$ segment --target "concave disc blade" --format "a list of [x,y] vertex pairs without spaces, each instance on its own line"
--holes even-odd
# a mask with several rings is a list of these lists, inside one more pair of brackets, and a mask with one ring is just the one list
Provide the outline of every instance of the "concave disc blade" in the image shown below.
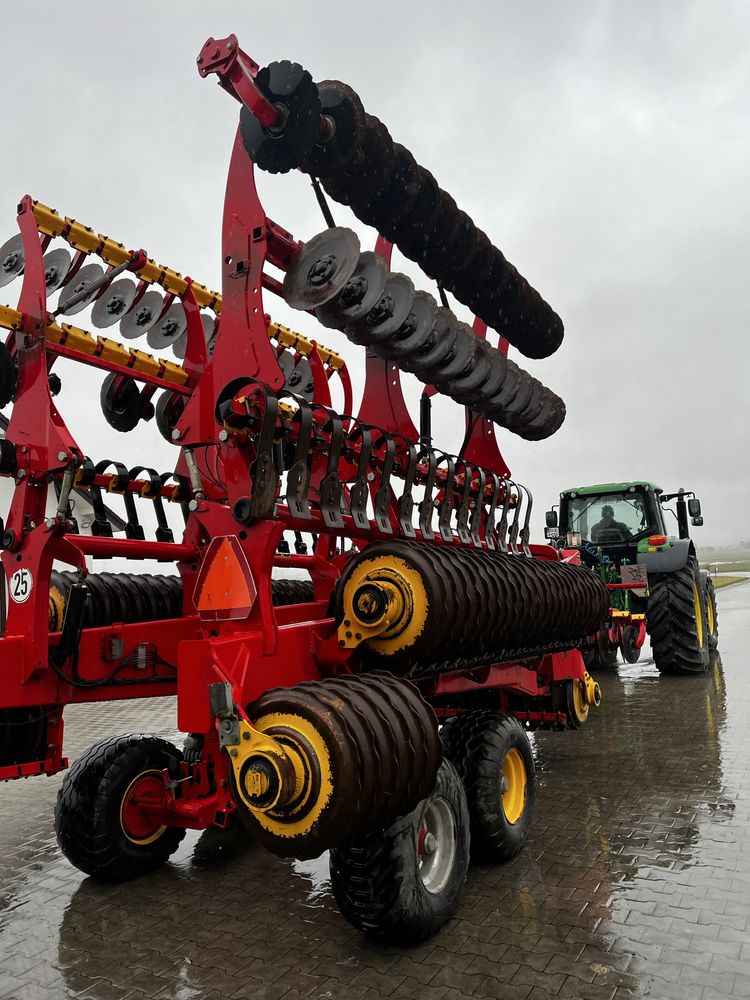
[[157,290],[150,290],[145,293],[136,306],[123,316],[120,322],[120,335],[125,339],[135,339],[144,335],[152,328],[157,321],[164,307],[164,298]]
[[71,262],[72,256],[66,248],[57,248],[44,255],[43,262],[45,277],[45,283],[47,295],[51,295],[64,284]]
[[103,276],[104,270],[99,263],[90,263],[81,268],[76,275],[64,288],[60,295],[58,303],[58,308],[63,315],[72,316],[84,310],[94,299],[98,293],[98,290],[93,291],[91,295],[67,308],[66,303],[76,295]]
[[19,234],[8,240],[0,249],[0,287],[9,283],[22,273],[24,266],[24,255],[21,234]]
[[[180,360],[184,359],[187,345],[187,328],[181,335],[172,345],[173,354]],[[213,334],[215,327],[215,321],[213,317],[204,312],[201,316],[206,343],[208,343]]]
[[172,345],[186,332],[187,322],[184,309],[181,303],[175,302],[169,309],[163,319],[149,330],[147,336],[148,345],[153,349],[159,350]]
[[92,310],[92,323],[99,328],[106,328],[114,325],[124,316],[133,304],[136,294],[136,283],[130,279],[125,278],[114,281],[108,288],[97,300]]
[[308,310],[323,304],[336,296],[344,287],[356,268],[359,260],[360,244],[357,235],[349,229],[335,226],[317,235],[302,247],[293,259],[283,281],[283,291],[286,302],[295,309]]

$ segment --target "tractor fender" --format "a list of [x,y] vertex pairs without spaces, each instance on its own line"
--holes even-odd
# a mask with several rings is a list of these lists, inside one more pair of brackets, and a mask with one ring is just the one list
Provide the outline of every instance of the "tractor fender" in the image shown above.
[[648,573],[670,573],[681,569],[687,564],[689,557],[695,555],[694,547],[691,539],[673,539],[671,547],[655,552],[641,552],[637,554],[637,564],[645,566]]

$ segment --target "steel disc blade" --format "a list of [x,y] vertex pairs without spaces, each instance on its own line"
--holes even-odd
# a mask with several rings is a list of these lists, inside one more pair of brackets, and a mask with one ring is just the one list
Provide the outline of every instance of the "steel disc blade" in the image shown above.
[[293,353],[288,350],[285,350],[277,357],[277,361],[286,382],[291,376],[295,366],[295,361]]
[[346,335],[355,343],[366,346],[382,341],[399,329],[409,314],[414,300],[415,290],[412,281],[403,273],[395,272],[389,275],[383,294],[374,308],[361,319],[347,326]]
[[128,311],[134,302],[136,294],[136,283],[127,277],[113,282],[105,292],[97,300],[92,310],[92,321],[95,326],[102,328],[110,327],[119,321]]
[[357,235],[348,228],[336,227],[320,233],[302,247],[293,259],[283,282],[284,299],[294,308],[308,310],[327,302],[341,292],[357,266],[359,258],[360,244]]
[[175,302],[169,309],[163,319],[148,331],[147,338],[148,344],[152,349],[159,350],[171,346],[186,332],[187,322],[184,309],[181,303]]
[[66,303],[74,296],[83,291],[95,281],[103,276],[104,270],[99,263],[90,263],[81,268],[76,275],[64,288],[60,295],[58,303],[58,308],[62,314],[72,316],[84,310],[94,299],[98,293],[97,289],[89,296],[66,309]]
[[376,305],[384,291],[389,275],[388,267],[382,256],[372,251],[365,251],[359,255],[357,266],[343,289],[338,296],[315,309],[315,314],[321,324],[329,328],[340,329],[363,317]]
[[135,339],[144,335],[152,328],[157,321],[164,307],[164,298],[157,290],[150,290],[145,293],[136,306],[123,316],[120,322],[120,335],[125,339]]
[[9,283],[22,273],[24,265],[24,255],[21,234],[8,240],[0,249],[0,287]]
[[285,388],[301,396],[308,401],[312,400],[314,389],[314,383],[312,371],[308,358],[302,355],[298,360],[291,374],[287,379],[285,384]]
[[71,262],[72,256],[66,248],[58,248],[45,254],[43,260],[45,279],[45,284],[47,295],[51,295],[64,284]]
[[[184,359],[187,345],[187,328],[185,331],[172,345],[173,354],[180,360]],[[206,343],[208,343],[212,336],[215,328],[215,321],[213,317],[206,313],[202,313],[201,317]]]

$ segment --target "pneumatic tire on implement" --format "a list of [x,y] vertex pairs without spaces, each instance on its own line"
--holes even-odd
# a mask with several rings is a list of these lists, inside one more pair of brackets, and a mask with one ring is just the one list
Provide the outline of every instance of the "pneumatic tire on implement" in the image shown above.
[[647,610],[647,627],[651,641],[654,663],[662,674],[680,675],[704,673],[709,666],[709,646],[706,621],[706,613],[697,561],[691,554],[684,567],[670,573],[649,575],[650,595]]
[[150,824],[137,810],[137,796],[158,795],[163,787],[162,771],[167,769],[174,774],[182,757],[178,749],[164,739],[139,735],[123,735],[95,743],[68,771],[58,794],[55,810],[55,829],[60,849],[73,865],[99,881],[120,882],[139,876],[165,863],[178,847],[186,832],[184,828]]
[[398,819],[386,830],[365,836],[347,845],[330,850],[330,869],[332,889],[342,914],[353,926],[375,937],[403,944],[416,944],[435,934],[450,918],[456,909],[468,870],[470,846],[469,819],[465,792],[459,776],[452,764],[445,759],[440,766],[434,791],[409,814]]
[[536,794],[536,783],[533,757],[528,737],[522,726],[515,718],[488,711],[471,711],[452,718],[442,727],[441,734],[445,755],[454,765],[464,784],[470,817],[472,859],[482,863],[495,863],[507,861],[521,851],[530,831]]

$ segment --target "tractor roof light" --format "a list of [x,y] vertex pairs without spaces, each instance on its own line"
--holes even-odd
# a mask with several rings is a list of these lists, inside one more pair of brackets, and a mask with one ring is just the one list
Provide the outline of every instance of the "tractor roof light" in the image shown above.
[[249,564],[236,535],[213,537],[206,554],[196,584],[193,600],[201,620],[222,621],[247,618],[257,596],[257,590]]

